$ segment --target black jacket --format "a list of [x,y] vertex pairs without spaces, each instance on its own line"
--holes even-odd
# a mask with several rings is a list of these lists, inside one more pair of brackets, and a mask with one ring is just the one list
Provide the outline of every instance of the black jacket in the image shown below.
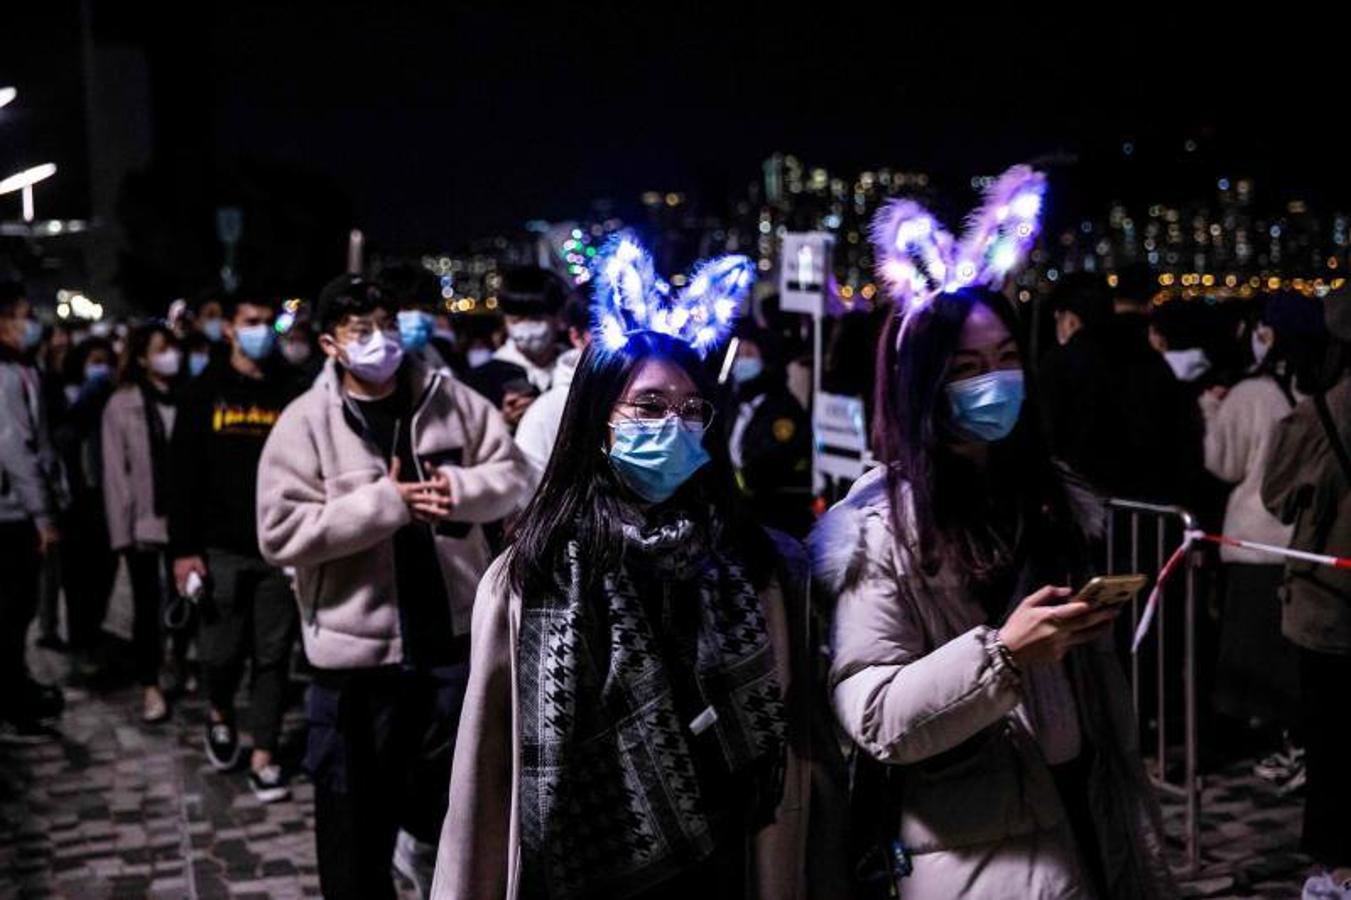
[[252,557],[259,557],[255,516],[257,470],[264,443],[285,406],[300,393],[300,384],[278,364],[269,367],[261,380],[242,375],[227,363],[213,365],[187,385],[181,400],[171,442],[169,530],[170,551],[175,557],[199,555],[209,546]]
[[734,436],[739,439],[739,446],[732,448],[734,460],[740,458],[737,479],[758,521],[764,525],[802,538],[811,525],[810,484],[812,441],[811,424],[806,413],[786,387],[781,374],[767,374],[738,388],[736,402],[730,405],[728,429],[732,432],[745,404],[755,406],[744,431]]

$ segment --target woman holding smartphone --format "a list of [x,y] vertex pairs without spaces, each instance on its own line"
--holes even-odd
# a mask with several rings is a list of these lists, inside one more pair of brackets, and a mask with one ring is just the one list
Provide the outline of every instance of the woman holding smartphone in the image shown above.
[[1041,439],[1015,314],[996,288],[1031,248],[1045,182],[1030,169],[1016,168],[995,184],[960,246],[915,204],[897,200],[880,212],[873,226],[880,273],[897,303],[880,347],[873,443],[882,463],[821,521],[812,539],[816,578],[835,602],[830,689],[838,720],[866,754],[900,769],[899,843],[912,864],[901,893],[912,898],[1168,897],[1175,894],[1163,856],[1158,811],[1140,761],[1127,689],[1108,636],[1119,606],[1075,600],[1068,585],[1088,581],[1087,553],[1061,478]]

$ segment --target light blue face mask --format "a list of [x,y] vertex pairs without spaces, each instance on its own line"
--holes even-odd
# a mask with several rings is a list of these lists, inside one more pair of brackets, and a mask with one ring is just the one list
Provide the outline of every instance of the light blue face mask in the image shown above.
[[711,459],[702,444],[704,427],[689,428],[673,415],[661,420],[643,419],[638,420],[626,419],[612,424],[615,440],[608,454],[617,473],[626,486],[648,502],[660,503],[668,499],[691,477]]
[[261,361],[269,355],[275,345],[276,335],[271,323],[235,328],[235,334],[240,348],[245,355],[256,361]]
[[397,319],[401,345],[405,351],[419,351],[427,345],[432,333],[434,322],[432,316],[425,312],[417,310],[405,310],[397,313]]
[[764,364],[762,359],[758,357],[739,357],[733,362],[732,371],[732,378],[736,384],[745,384],[759,377],[764,372]]
[[1024,374],[1021,369],[1011,370],[997,370],[987,374],[949,383],[946,388],[953,423],[964,435],[979,441],[992,442],[1004,439],[1012,432],[1018,421],[1024,397]]
[[24,331],[21,337],[21,343],[24,351],[31,350],[38,345],[41,341],[43,333],[43,326],[38,320],[30,318],[24,321]]
[[219,318],[204,319],[201,323],[201,330],[204,336],[209,340],[213,342],[218,342],[222,340],[223,334],[223,321]]
[[208,366],[210,359],[210,354],[203,352],[194,352],[189,354],[188,361],[189,372],[191,377],[195,377],[201,374]]

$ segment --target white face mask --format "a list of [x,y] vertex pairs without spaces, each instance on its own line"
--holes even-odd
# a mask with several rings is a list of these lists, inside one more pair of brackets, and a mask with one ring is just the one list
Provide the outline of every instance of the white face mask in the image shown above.
[[345,366],[353,376],[366,383],[378,385],[386,383],[396,372],[403,358],[403,351],[399,338],[388,338],[384,331],[376,330],[363,342],[349,341],[342,347],[346,358]]
[[493,350],[485,347],[474,347],[469,350],[466,355],[468,364],[470,368],[477,368],[487,363],[493,358],[494,354]]
[[181,366],[181,352],[173,347],[149,356],[149,370],[162,377],[171,378],[178,374]]
[[1262,331],[1260,327],[1254,329],[1251,335],[1251,347],[1255,363],[1260,366],[1264,361],[1270,349],[1270,345],[1262,340]]
[[548,349],[553,343],[554,335],[552,326],[548,321],[532,319],[510,324],[507,328],[508,334],[519,350],[526,355],[537,355]]

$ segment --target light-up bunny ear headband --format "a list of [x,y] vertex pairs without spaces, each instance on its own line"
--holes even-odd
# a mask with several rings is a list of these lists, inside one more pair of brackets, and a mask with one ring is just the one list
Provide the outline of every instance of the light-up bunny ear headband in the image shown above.
[[1038,235],[1046,182],[1045,175],[1023,164],[1009,169],[986,190],[982,205],[969,218],[960,243],[922,205],[907,199],[890,200],[874,214],[870,234],[875,250],[877,274],[896,303],[899,314],[908,316],[940,295],[973,286],[999,287],[1006,275],[1021,265],[1031,251]]
[[633,234],[621,231],[610,237],[593,262],[592,332],[600,346],[611,352],[621,349],[635,332],[650,331],[665,334],[688,343],[702,358],[728,337],[755,280],[755,266],[752,260],[739,254],[710,258],[697,264],[684,287],[673,294],[669,284],[657,275],[651,256]]

